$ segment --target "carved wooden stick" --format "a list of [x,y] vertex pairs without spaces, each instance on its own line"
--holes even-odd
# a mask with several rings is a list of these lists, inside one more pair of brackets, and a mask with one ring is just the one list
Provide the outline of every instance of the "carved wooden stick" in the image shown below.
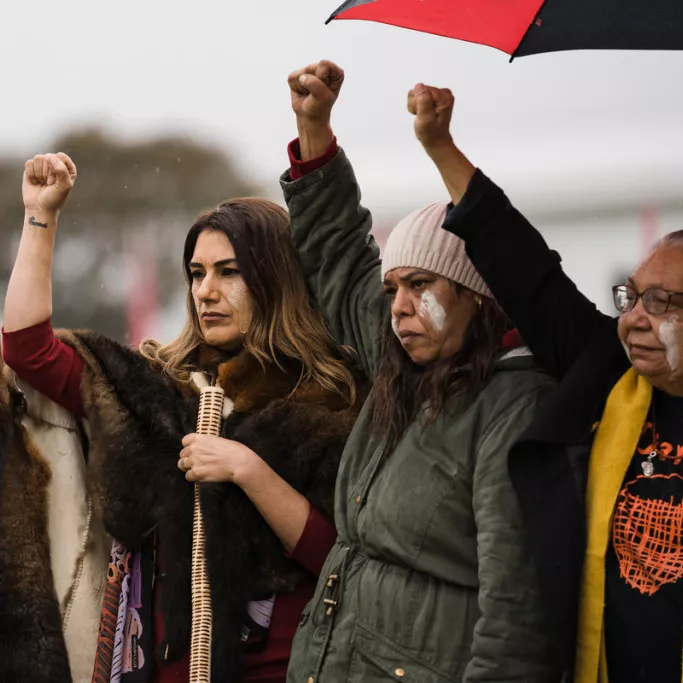
[[[192,618],[190,664],[190,683],[210,683],[211,675],[212,611],[210,588],[205,553],[205,534],[201,504],[199,483],[194,484],[194,508],[192,558]],[[216,436],[220,435],[224,396],[222,388],[213,385],[202,388],[201,393],[197,427],[197,433]]]

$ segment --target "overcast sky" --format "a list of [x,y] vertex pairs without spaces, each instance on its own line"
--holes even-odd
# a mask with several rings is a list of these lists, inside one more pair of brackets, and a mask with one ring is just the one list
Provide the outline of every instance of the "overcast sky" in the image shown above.
[[86,0],[3,0],[0,12],[0,91],[2,99],[0,151],[26,155],[41,152],[54,135],[78,122],[102,124],[125,135],[144,136],[170,131],[189,133],[237,155],[246,171],[269,193],[275,195],[277,175],[286,164],[285,145],[295,132],[286,82],[288,71],[325,57],[342,64],[348,76],[333,119],[340,141],[352,157],[370,208],[393,206],[400,210],[442,196],[438,178],[413,138],[411,117],[404,110],[406,92],[417,80],[452,88],[457,98],[454,133],[464,150],[522,204],[534,208],[578,200],[588,202],[610,195],[636,194],[644,200],[683,192],[683,53],[565,53],[522,58],[509,65],[507,56],[492,49],[366,22],[337,21],[326,27],[323,22],[339,0],[119,0],[109,3]]

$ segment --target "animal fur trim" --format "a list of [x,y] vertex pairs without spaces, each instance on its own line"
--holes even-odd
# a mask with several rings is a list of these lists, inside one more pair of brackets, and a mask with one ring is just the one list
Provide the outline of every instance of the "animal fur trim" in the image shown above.
[[[103,519],[109,534],[133,549],[153,532],[163,561],[163,607],[168,660],[182,657],[190,641],[190,582],[193,490],[176,467],[183,436],[195,431],[198,406],[197,390],[177,383],[132,351],[93,333],[70,333],[61,337],[76,348],[86,364],[82,389],[85,409],[92,428],[89,466],[96,511]],[[242,442],[262,457],[274,470],[329,517],[333,515],[334,484],[341,454],[357,414],[357,407],[347,407],[342,397],[302,380],[299,364],[262,366],[254,357],[242,353],[218,365],[218,381],[234,404],[234,411],[223,425],[222,436]],[[215,638],[212,656],[213,680],[232,680],[238,676],[241,653],[240,633],[248,601],[296,589],[305,571],[285,555],[282,545],[241,489],[232,484],[202,484],[202,501],[206,533],[206,553],[212,593]]]
[[42,455],[32,444],[20,422],[23,398],[3,381],[0,412],[0,680],[15,683],[70,683],[71,677],[66,647],[62,633],[61,617],[51,569],[50,550],[47,528],[47,493],[50,480],[50,471]]

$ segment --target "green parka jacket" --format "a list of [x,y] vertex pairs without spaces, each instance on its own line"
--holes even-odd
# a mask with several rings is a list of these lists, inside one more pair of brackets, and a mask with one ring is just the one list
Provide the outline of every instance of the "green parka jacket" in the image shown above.
[[[430,425],[423,415],[410,426],[391,455],[383,458],[381,435],[373,433],[366,404],[346,446],[337,481],[335,511],[338,540],[328,557],[314,597],[305,609],[294,641],[287,683],[438,683],[472,681],[543,683],[559,680],[549,653],[533,570],[523,534],[518,503],[508,478],[507,452],[533,418],[538,404],[553,384],[528,355],[501,359],[488,385],[466,406],[443,413]],[[296,181],[284,174],[282,185],[289,208],[294,239],[312,289],[338,341],[356,349],[368,374],[372,376],[378,361],[378,339],[385,308],[378,247],[370,235],[371,216],[360,204],[360,193],[350,164],[342,149],[328,164]]]

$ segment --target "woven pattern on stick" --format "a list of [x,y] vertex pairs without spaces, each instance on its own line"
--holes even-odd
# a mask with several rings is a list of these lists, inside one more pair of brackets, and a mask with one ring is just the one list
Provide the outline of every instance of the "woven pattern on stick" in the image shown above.
[[[210,683],[211,672],[212,610],[209,580],[204,550],[205,538],[199,483],[194,484],[194,504],[192,562],[192,611],[190,669],[190,683]],[[220,432],[224,398],[222,387],[210,386],[201,390],[197,427],[198,434],[219,436]]]

